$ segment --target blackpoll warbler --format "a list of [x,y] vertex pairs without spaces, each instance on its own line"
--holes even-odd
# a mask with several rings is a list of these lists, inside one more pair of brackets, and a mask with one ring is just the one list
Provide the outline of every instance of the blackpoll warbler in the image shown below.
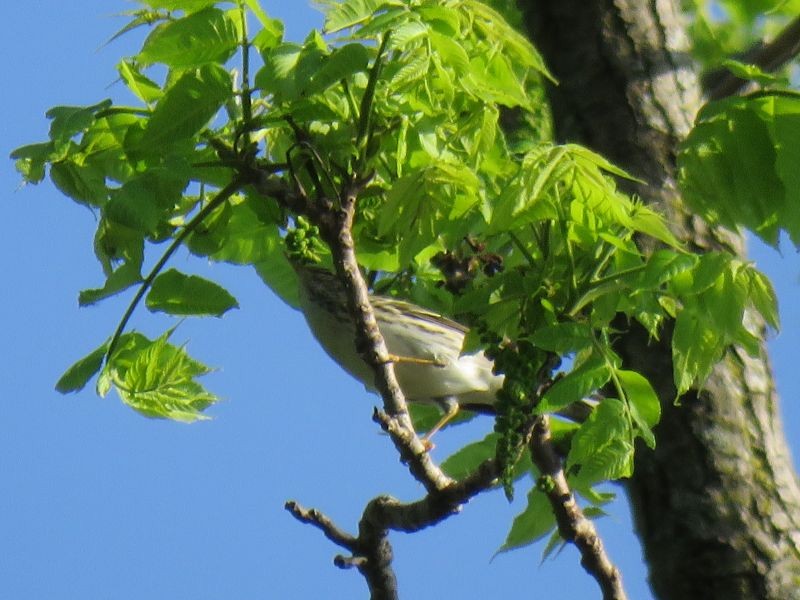
[[[460,407],[486,410],[496,403],[496,392],[503,386],[503,376],[492,373],[492,362],[482,353],[461,354],[467,327],[414,304],[389,297],[373,295],[370,299],[378,325],[394,361],[397,380],[408,401],[434,403],[444,410],[444,416],[427,434],[426,439],[454,417]],[[370,390],[374,390],[374,373],[357,352],[355,346],[355,332],[344,288],[335,275],[317,267],[294,265],[300,279],[300,304],[313,334],[328,354],[341,366]]]

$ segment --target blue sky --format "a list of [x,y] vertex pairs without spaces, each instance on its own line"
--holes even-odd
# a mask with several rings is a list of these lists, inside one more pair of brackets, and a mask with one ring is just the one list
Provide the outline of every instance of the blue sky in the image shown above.
[[[0,599],[29,600],[280,598],[366,598],[362,577],[332,567],[337,549],[317,531],[294,521],[282,507],[287,498],[324,510],[343,527],[354,530],[363,505],[379,492],[416,500],[422,491],[399,463],[392,446],[369,419],[376,400],[328,360],[309,335],[301,316],[276,300],[251,270],[203,263],[182,254],[173,259],[174,267],[202,273],[224,283],[237,297],[242,308],[219,319],[188,321],[178,331],[194,355],[219,368],[206,383],[227,400],[211,409],[214,420],[190,425],[144,419],[114,398],[98,399],[91,390],[64,397],[52,388],[64,368],[110,335],[128,300],[127,295],[90,309],[77,309],[77,291],[101,283],[101,273],[92,251],[94,215],[63,198],[49,183],[21,189],[10,160],[0,166],[0,191],[8,225],[0,238],[4,296],[0,324],[5,342],[0,372],[3,424],[0,430]],[[45,110],[57,104],[91,104],[106,96],[121,97],[113,64],[123,55],[135,52],[137,35],[100,47],[126,21],[112,15],[134,7],[120,0],[85,0],[75,3],[41,0],[6,7],[6,34],[2,38],[2,157],[17,146],[46,138]],[[415,535],[393,534],[402,598],[531,598],[538,587],[551,600],[599,597],[595,583],[582,571],[572,547],[540,566],[541,545],[491,559],[522,503],[508,504],[499,492],[474,499],[457,518]],[[785,256],[757,246],[752,255],[775,282],[782,304],[783,331],[771,344],[789,440],[800,440],[800,409],[790,400],[798,395],[794,346],[800,331],[798,254],[786,245]],[[641,556],[624,501],[618,501],[598,524],[632,598],[649,599]],[[306,3],[264,2],[269,13],[286,20],[288,37],[298,39],[322,20]],[[438,435],[436,457],[441,458],[493,428],[489,418]],[[132,324],[152,336],[166,323],[140,311]]]

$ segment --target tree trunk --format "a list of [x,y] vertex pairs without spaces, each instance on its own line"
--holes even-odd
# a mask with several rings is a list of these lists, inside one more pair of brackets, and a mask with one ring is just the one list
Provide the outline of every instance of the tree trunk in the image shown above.
[[[633,331],[621,341],[620,350],[626,363],[648,375],[662,400],[663,420],[656,430],[658,445],[655,451],[638,448],[635,473],[627,487],[655,593],[661,600],[759,598],[781,600],[800,598],[800,491],[782,431],[775,390],[766,353],[756,360],[737,348],[730,349],[702,392],[686,394],[678,408],[673,405],[675,393],[668,331],[663,337],[668,343],[650,342],[642,331]],[[674,184],[676,145],[688,131],[699,105],[700,91],[680,21],[678,0],[519,0],[530,35],[560,84],[550,92],[557,137],[586,144],[648,183],[631,189],[666,212],[675,232],[698,252],[722,247],[742,253],[744,240],[728,232],[712,229],[683,207]]]

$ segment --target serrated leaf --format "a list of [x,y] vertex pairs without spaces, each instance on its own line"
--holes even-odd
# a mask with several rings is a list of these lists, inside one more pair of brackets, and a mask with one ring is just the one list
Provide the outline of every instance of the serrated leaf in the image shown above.
[[669,246],[675,248],[682,247],[681,243],[670,230],[663,216],[643,205],[639,204],[634,206],[632,214],[632,227],[636,230],[664,243]]
[[567,543],[561,536],[559,530],[556,528],[551,534],[542,552],[541,563],[544,563],[557,549],[556,556],[557,556]]
[[780,328],[780,324],[777,299],[774,289],[770,280],[765,275],[754,268],[750,268],[748,272],[749,289],[748,298],[755,308],[765,320],[769,326],[776,330]]
[[648,257],[646,265],[637,282],[639,287],[646,289],[657,289],[663,284],[671,280],[678,274],[693,268],[697,265],[698,259],[696,255],[684,253],[676,252],[672,250],[662,249],[657,251]]
[[254,80],[255,86],[268,94],[278,94],[289,98],[294,96],[296,92],[296,86],[294,72],[301,55],[302,47],[295,43],[283,43],[267,50],[264,57],[264,65],[257,73]]
[[118,393],[124,402],[145,416],[188,422],[208,418],[201,414],[210,405],[218,401],[217,397],[207,391],[193,379],[210,371],[208,367],[189,357],[184,349],[167,343],[171,330],[153,342],[139,335],[134,346],[129,343],[111,358],[108,368]]
[[589,484],[604,481],[612,481],[622,478],[630,477],[633,472],[633,465],[634,447],[630,440],[615,438],[604,444],[581,462],[577,477],[580,481]]
[[239,43],[241,35],[239,23],[228,14],[214,7],[208,7],[185,17],[160,24],[148,36],[137,58],[140,64],[145,65],[161,63],[173,68],[186,68],[195,67],[209,63],[223,63],[234,53]]
[[634,371],[624,370],[619,370],[615,373],[619,379],[623,389],[631,406],[635,410],[641,421],[649,427],[653,427],[659,422],[661,413],[661,407],[658,397],[649,380],[639,373]]
[[188,276],[174,269],[170,269],[157,277],[154,281],[146,299],[146,307],[153,312],[163,312],[174,315],[206,315],[221,316],[231,308],[238,308],[238,304],[233,296],[218,284],[195,275]]
[[69,367],[60,378],[56,384],[56,390],[63,394],[80,391],[93,376],[100,371],[108,346],[108,340],[100,346],[84,357]]
[[616,440],[622,440],[627,441],[631,439],[631,433],[628,426],[627,416],[625,406],[620,400],[613,398],[606,398],[595,407],[595,408],[573,437],[571,448],[567,460],[567,467],[571,468],[577,465],[582,465],[588,461],[605,447]]
[[711,103],[702,110],[694,127],[682,145],[678,158],[680,181],[684,197],[691,207],[709,221],[730,227],[743,226],[750,229],[770,245],[777,246],[779,229],[785,229],[796,244],[800,241],[800,213],[797,209],[798,192],[791,186],[800,182],[796,167],[800,149],[796,136],[800,131],[800,94],[766,94],[747,98],[737,97]]

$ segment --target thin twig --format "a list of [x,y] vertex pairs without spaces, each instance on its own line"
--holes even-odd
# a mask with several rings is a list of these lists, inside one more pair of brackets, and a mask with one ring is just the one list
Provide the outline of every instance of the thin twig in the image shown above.
[[327,538],[336,544],[352,552],[357,548],[357,538],[347,533],[340,529],[324,514],[316,509],[307,509],[303,507],[295,501],[286,501],[285,507],[296,519],[304,523],[313,525],[322,531]]

